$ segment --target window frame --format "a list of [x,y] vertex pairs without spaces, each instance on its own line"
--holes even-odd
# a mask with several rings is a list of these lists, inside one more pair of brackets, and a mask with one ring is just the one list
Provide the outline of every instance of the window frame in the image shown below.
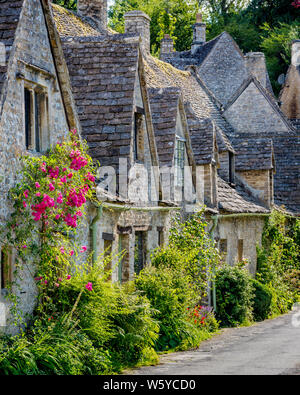
[[7,291],[12,282],[12,253],[10,249],[8,251],[6,248],[2,247],[0,251],[0,293],[2,293],[2,291]]
[[[147,232],[143,231],[135,231],[135,235],[134,254],[134,273],[139,274],[141,270],[145,267],[146,263],[146,238]],[[141,258],[141,260],[137,261],[137,257],[136,255],[137,251],[137,247],[139,249],[138,252],[138,258]],[[138,241],[138,246],[137,244]]]
[[[134,117],[134,128],[133,149],[133,155],[134,161],[139,163],[143,163],[144,159],[144,147],[145,129],[144,125],[145,121],[145,112],[144,108],[136,106],[135,108]],[[142,146],[141,148],[139,142],[142,138]]]
[[174,161],[174,184],[175,188],[181,188],[183,191],[184,185],[184,172],[186,157],[186,139],[182,138],[183,137],[176,136],[175,146]]
[[37,153],[44,153],[50,147],[49,128],[49,97],[47,88],[38,84],[26,82],[24,84],[24,128],[25,144],[26,150]]

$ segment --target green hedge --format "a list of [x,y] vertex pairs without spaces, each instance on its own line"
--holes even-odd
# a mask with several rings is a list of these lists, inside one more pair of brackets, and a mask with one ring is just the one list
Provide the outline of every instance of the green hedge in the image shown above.
[[230,327],[239,325],[251,321],[253,317],[253,308],[254,290],[251,277],[247,271],[238,267],[233,267],[225,265],[217,269],[216,276],[216,292],[217,312],[216,317],[221,322],[221,326],[225,326]]

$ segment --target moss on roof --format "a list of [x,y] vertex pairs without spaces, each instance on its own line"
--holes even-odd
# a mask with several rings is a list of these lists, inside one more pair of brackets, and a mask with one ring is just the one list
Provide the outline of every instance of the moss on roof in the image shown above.
[[56,4],[52,4],[54,18],[56,25],[58,31],[60,35],[67,36],[95,36],[99,35],[99,32],[91,27],[91,26],[84,22],[77,16],[72,12]]
[[[56,25],[58,31],[61,36],[97,36],[101,33],[95,29],[86,22],[84,21],[78,16],[73,12],[62,7],[56,4],[52,4],[53,14]],[[107,28],[107,33],[116,34],[116,32],[109,28]]]

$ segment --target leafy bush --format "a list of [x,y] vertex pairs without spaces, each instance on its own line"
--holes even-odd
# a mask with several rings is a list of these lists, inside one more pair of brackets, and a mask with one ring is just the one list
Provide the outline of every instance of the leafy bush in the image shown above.
[[37,320],[32,328],[28,331],[17,336],[9,338],[10,337],[0,339],[0,374],[21,375],[63,375],[98,374],[108,373],[111,369],[111,363],[108,352],[95,348],[89,338],[81,331],[74,327],[77,324],[72,321],[66,321],[66,317],[61,317],[59,320],[47,323]]
[[216,316],[218,320],[220,320],[222,326],[235,326],[249,322],[252,318],[252,308],[254,293],[251,277],[247,271],[238,267],[233,267],[225,265],[217,269],[216,276],[216,288],[217,310]]
[[262,241],[262,247],[258,249],[257,280],[266,285],[272,293],[271,316],[286,313],[289,311],[295,302],[299,301],[299,282],[300,260],[300,223],[299,219],[288,218],[281,212],[274,210],[266,221]]
[[192,308],[207,297],[208,281],[212,280],[211,269],[214,264],[218,263],[219,255],[206,230],[207,225],[203,217],[203,210],[189,217],[184,223],[179,217],[175,218],[170,232],[169,245],[161,249],[157,249],[152,256],[152,266],[144,269],[136,279],[136,285],[139,290],[144,292],[152,307],[157,311],[155,317],[159,321],[160,335],[156,343],[156,347],[159,351],[177,348],[180,349],[198,346],[201,340],[217,329],[218,325],[211,314],[207,321],[211,323],[206,326],[199,325],[190,319],[188,308]]
[[211,323],[205,327],[199,326],[198,322],[194,322],[189,315],[189,306],[194,306],[199,297],[193,292],[193,289],[180,271],[171,267],[162,266],[158,267],[151,266],[144,269],[139,275],[136,280],[136,285],[139,290],[144,292],[150,302],[152,307],[156,310],[155,318],[158,320],[160,329],[159,337],[156,343],[156,350],[163,351],[173,349],[185,349],[198,346],[201,341],[209,337],[209,332],[217,330],[217,324],[211,318]]
[[271,312],[272,298],[272,291],[265,285],[256,280],[253,279],[254,293],[255,291],[253,310],[253,316],[255,321],[262,321],[268,318]]

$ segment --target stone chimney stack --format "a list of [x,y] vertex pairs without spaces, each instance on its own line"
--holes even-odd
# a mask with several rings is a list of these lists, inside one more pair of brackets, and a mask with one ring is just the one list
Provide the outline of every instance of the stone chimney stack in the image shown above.
[[151,20],[149,16],[143,12],[138,10],[134,10],[129,12],[124,15],[125,19],[125,33],[132,33],[139,34],[142,40],[142,48],[146,53],[150,53],[150,24]]
[[291,64],[296,67],[300,65],[300,40],[293,40],[292,43],[292,52],[291,50],[292,59]]
[[173,53],[174,51],[174,44],[173,40],[170,36],[169,34],[165,34],[164,38],[161,41],[161,46],[160,57],[163,58],[165,57],[163,56],[167,56]]
[[193,36],[192,49],[191,47],[192,55],[193,53],[194,55],[198,48],[202,46],[206,41],[206,24],[202,22],[202,15],[203,14],[199,13],[197,15],[196,22],[193,26]]
[[98,28],[102,29],[106,29],[107,27],[107,0],[78,0],[77,3],[77,10],[78,15],[82,17],[91,19],[96,25]]
[[245,55],[246,63],[247,68],[249,72],[250,73],[255,76],[257,80],[261,83],[261,84],[265,89],[267,86],[267,72],[266,61],[264,53],[260,52],[250,52]]

